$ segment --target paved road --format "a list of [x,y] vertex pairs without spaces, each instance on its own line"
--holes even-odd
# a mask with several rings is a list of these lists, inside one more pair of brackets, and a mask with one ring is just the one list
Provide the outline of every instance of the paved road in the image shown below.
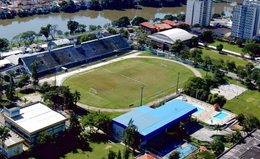
[[[193,72],[196,77],[202,77],[201,73],[196,69],[189,65],[173,60],[160,57],[144,56],[137,56],[141,53],[139,51],[138,53],[134,53],[129,55],[117,58],[106,62],[102,62],[97,64],[76,70],[59,75],[56,76],[56,85],[61,86],[64,81],[69,77],[76,74],[94,69],[112,63],[126,59],[137,58],[142,58],[159,59],[176,63],[180,64],[189,69]],[[112,109],[100,108],[94,107],[80,103],[77,103],[77,105],[85,109],[90,110],[108,112],[127,112],[136,108],[120,109]],[[51,77],[49,78],[45,78],[40,80],[40,83],[42,83],[46,81],[49,83],[53,83],[51,82],[55,80],[55,77]],[[162,98],[157,100],[160,101],[164,100],[165,97]],[[169,96],[176,94],[174,93]],[[150,104],[151,106],[151,103]]]

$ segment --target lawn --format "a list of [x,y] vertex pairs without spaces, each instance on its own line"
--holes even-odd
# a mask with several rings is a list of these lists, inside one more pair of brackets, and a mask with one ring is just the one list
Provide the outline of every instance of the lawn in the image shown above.
[[140,105],[141,87],[144,86],[143,93],[143,104],[150,102],[176,91],[177,79],[177,72],[180,72],[179,82],[180,86],[190,77],[194,76],[190,70],[183,66],[175,63],[162,60],[154,59],[129,59],[110,64],[105,66],[97,69],[82,73],[72,76],[65,81],[63,85],[69,85],[72,91],[77,90],[81,93],[81,97],[80,102],[86,104],[93,106],[105,108],[129,108],[129,104],[135,107]]
[[102,142],[94,142],[96,143],[90,142],[90,148],[93,150],[89,151],[83,151],[80,149],[75,150],[77,151],[73,151],[64,155],[63,157],[60,157],[60,159],[98,159],[107,158],[108,156],[109,150],[116,152],[116,155],[120,149],[122,157],[123,159],[123,152],[125,147],[122,145],[118,143]]
[[234,61],[236,64],[237,65],[245,66],[248,62],[249,64],[249,61],[246,61],[242,59],[235,57],[222,54],[220,54],[216,52],[214,52],[210,50],[202,49],[203,53],[202,57],[203,57],[207,55],[212,59],[218,59],[216,60],[223,59],[225,61],[229,60],[230,61]]
[[249,90],[242,94],[243,95],[238,96],[238,99],[235,98],[229,101],[225,104],[223,108],[231,111],[236,114],[241,113],[245,113],[243,114],[250,113],[255,116],[259,119],[260,119],[260,110],[259,106],[260,96],[260,92],[259,92],[256,90]]
[[242,48],[241,48],[236,45],[229,44],[225,42],[216,41],[215,39],[215,42],[210,44],[210,45],[214,46],[218,46],[216,45],[222,44],[223,45],[223,49],[224,49],[236,52],[240,53],[244,53],[242,52]]

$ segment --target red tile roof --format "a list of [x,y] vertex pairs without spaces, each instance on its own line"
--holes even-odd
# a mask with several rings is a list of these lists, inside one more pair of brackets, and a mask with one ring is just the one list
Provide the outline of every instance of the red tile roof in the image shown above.
[[144,154],[144,155],[137,158],[138,159],[158,159],[160,158],[150,153],[148,154]]
[[147,22],[144,22],[139,25],[152,29],[155,29],[156,27],[154,25]]
[[191,24],[186,22],[181,22],[183,21],[179,22],[179,24],[186,24],[190,26],[191,26]]
[[173,28],[170,26],[171,25],[160,23],[162,24],[155,24],[156,29],[162,31],[160,30],[165,30]]
[[169,20],[164,20],[163,23],[167,24],[174,27],[178,26],[179,24]]

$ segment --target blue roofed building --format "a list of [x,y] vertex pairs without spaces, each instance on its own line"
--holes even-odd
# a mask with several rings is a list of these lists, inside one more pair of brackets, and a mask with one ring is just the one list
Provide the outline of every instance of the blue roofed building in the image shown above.
[[147,141],[157,136],[162,133],[166,133],[168,128],[172,126],[173,126],[181,121],[183,121],[190,117],[193,113],[197,111],[196,107],[184,101],[180,100],[174,100],[160,107],[155,109],[145,106],[141,106],[127,113],[115,118],[112,121],[113,125],[112,123],[113,132],[117,135],[121,137],[123,137],[124,133],[124,129],[127,128],[128,124],[131,119],[133,120],[133,124],[137,126],[139,134],[143,141],[141,145],[146,145]]

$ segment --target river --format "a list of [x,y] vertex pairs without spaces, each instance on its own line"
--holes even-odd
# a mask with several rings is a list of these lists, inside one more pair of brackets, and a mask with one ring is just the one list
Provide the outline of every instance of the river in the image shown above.
[[[113,21],[118,19],[123,16],[127,16],[132,19],[136,16],[140,16],[145,18],[149,20],[152,20],[156,18],[163,18],[167,14],[178,14],[186,11],[186,6],[181,7],[167,8],[166,7],[162,8],[158,8],[144,7],[140,10],[136,9],[128,9],[124,11],[114,10],[106,10],[100,11],[84,10],[74,13],[55,13],[44,15],[36,15],[29,17],[12,19],[0,20],[0,38],[6,38],[10,40],[16,35],[23,32],[31,30],[39,33],[40,28],[49,24],[57,24],[59,29],[63,31],[63,32],[68,31],[67,26],[67,20],[73,20],[86,25],[99,25],[103,26],[104,24],[109,23]],[[227,3],[213,3],[212,13],[220,13],[224,11],[229,14],[232,12],[233,8]]]

